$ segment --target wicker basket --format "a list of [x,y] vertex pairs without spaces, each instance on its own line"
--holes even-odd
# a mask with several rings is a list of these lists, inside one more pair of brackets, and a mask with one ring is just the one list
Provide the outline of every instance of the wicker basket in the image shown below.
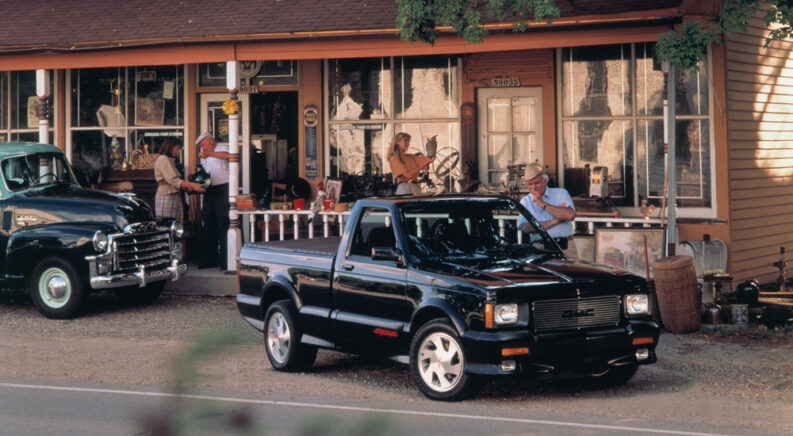
[[673,333],[680,333],[699,330],[701,321],[700,302],[693,259],[689,256],[671,256],[657,260],[654,264],[654,279],[661,318],[665,329]]

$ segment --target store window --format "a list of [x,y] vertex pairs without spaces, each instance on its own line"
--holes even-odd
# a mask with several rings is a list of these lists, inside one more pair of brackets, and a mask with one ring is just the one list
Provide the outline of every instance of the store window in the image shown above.
[[71,70],[67,73],[71,91],[69,96],[70,118],[69,124],[73,166],[89,180],[104,168],[125,169],[145,166],[151,159],[140,159],[141,155],[157,153],[164,138],[169,136],[184,137],[184,66],[175,66],[125,67]]
[[430,172],[431,178],[436,185],[450,184],[448,178],[459,176],[459,143],[460,134],[458,58],[442,56],[331,60],[327,62],[329,126],[327,157],[330,177],[340,178],[368,173],[381,174],[391,172],[386,159],[391,140],[397,132],[406,132],[412,137],[409,153],[426,154],[425,143],[434,136],[438,145],[437,158]]
[[[298,84],[298,62],[293,60],[281,61],[239,61],[240,76],[240,86],[286,86]],[[197,65],[199,87],[226,87],[226,62],[218,63],[203,63]]]
[[[661,66],[654,59],[654,43],[639,43],[607,46],[566,48],[559,50],[559,79],[561,83],[560,122],[562,132],[565,185],[572,194],[583,193],[582,178],[574,176],[586,168],[607,167],[609,195],[617,206],[638,207],[644,203],[660,205],[663,196],[664,174],[663,129],[663,101],[665,93]],[[708,61],[702,61],[697,72],[679,72],[673,82],[676,87],[676,150],[677,198],[680,207],[689,209],[693,215],[712,214],[713,178],[711,167],[713,148],[709,127],[711,119],[708,79]]]
[[[0,141],[22,141],[39,142],[39,120],[38,113],[39,101],[36,91],[36,73],[33,69],[29,71],[16,71],[0,73]],[[48,103],[50,125],[53,124],[53,110],[54,104],[51,96]],[[50,76],[50,89],[54,90],[54,79]],[[50,132],[54,131],[51,126]]]

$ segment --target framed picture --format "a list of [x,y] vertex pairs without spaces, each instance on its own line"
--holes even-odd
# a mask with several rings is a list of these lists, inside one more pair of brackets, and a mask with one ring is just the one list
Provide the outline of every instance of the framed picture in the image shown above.
[[[597,228],[595,232],[595,263],[615,267],[649,279],[653,274],[653,266],[655,261],[663,256],[665,241],[665,228]],[[647,263],[649,263],[649,277],[647,277]],[[646,244],[647,262],[645,260],[645,240]]]
[[39,125],[39,97],[35,96],[29,96],[27,106],[27,128],[37,128]]
[[135,107],[135,125],[152,126],[160,126],[164,124],[164,116],[165,102],[163,99],[145,98],[138,98]]
[[326,199],[332,199],[334,203],[339,203],[343,186],[342,180],[334,179],[328,179],[325,184]]
[[592,235],[576,235],[574,238],[578,258],[586,262],[595,263],[595,249],[594,251],[595,237]]

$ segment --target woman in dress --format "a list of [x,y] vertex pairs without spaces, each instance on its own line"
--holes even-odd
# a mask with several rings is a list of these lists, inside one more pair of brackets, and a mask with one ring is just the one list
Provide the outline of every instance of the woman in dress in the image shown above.
[[398,184],[396,191],[396,195],[412,194],[417,195],[422,193],[421,187],[416,183],[419,172],[427,168],[435,159],[435,157],[430,157],[406,154],[410,144],[410,135],[403,132],[397,134],[392,141],[387,158],[392,172]]
[[173,137],[167,137],[163,142],[160,148],[160,155],[154,164],[155,179],[158,184],[155,199],[155,214],[156,218],[169,217],[174,218],[179,222],[183,222],[183,204],[181,200],[181,190],[199,193],[204,192],[204,188],[200,184],[183,180],[175,165],[175,159],[181,151],[182,143]]

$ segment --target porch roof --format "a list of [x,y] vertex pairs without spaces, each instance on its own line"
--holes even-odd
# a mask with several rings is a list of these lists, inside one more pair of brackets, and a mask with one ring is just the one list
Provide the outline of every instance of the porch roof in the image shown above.
[[[301,0],[84,0],[65,2],[61,0],[0,0],[0,53],[11,54],[53,52],[67,53],[85,50],[124,48],[170,44],[265,40],[270,39],[313,39],[327,37],[352,36],[394,36],[397,9],[395,0],[335,0],[331,1]],[[679,15],[678,8],[684,0],[556,0],[562,16],[554,22],[560,25],[569,24],[581,25],[597,22],[598,18],[615,17],[628,21],[641,21],[659,17],[651,11],[663,11],[666,17]]]

